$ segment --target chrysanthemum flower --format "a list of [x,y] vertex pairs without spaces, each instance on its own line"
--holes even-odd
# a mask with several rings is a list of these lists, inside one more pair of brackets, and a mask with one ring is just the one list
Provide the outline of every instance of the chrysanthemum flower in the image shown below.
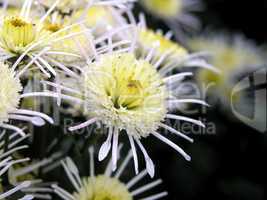
[[119,27],[119,25],[124,24],[125,24],[125,20],[122,16],[123,12],[123,9],[119,9],[112,6],[93,6],[89,8],[87,9],[89,10],[80,9],[73,13],[71,17],[72,20],[75,21],[80,19],[83,18],[85,23],[84,23],[88,28],[92,29],[93,34],[97,36],[101,35],[115,28]]
[[190,53],[187,49],[180,44],[171,40],[172,32],[170,31],[164,34],[160,30],[156,32],[153,30],[147,28],[144,16],[141,13],[140,20],[136,28],[136,33],[132,34],[133,40],[137,40],[136,55],[143,57],[149,52],[152,62],[156,62],[163,59],[164,60],[159,67],[162,73],[167,73],[171,71],[176,68],[187,67],[198,67],[205,68],[218,73],[218,70],[208,63],[203,58],[203,50],[199,52],[194,53]]
[[171,27],[174,30],[181,34],[183,29],[188,31],[194,29],[199,28],[200,24],[199,20],[191,13],[199,11],[203,9],[202,2],[199,0],[163,0],[165,1],[159,0],[140,0],[141,3],[147,11],[156,16],[160,18],[165,20]]
[[[132,44],[130,48],[124,47],[129,53],[120,53],[121,49],[113,50],[112,44],[107,47],[108,54],[98,54],[96,49],[95,60],[86,67],[80,68],[81,74],[76,80],[81,81],[78,89],[70,87],[63,83],[62,84],[47,82],[45,83],[57,89],[56,92],[41,92],[37,94],[26,94],[26,96],[35,96],[37,95],[50,96],[69,100],[82,105],[84,114],[89,119],[86,122],[70,128],[71,131],[81,129],[95,123],[100,122],[109,129],[107,139],[103,144],[99,153],[99,160],[103,160],[108,154],[112,146],[113,171],[117,165],[117,152],[119,135],[127,134],[134,154],[135,168],[136,173],[138,173],[138,163],[135,143],[139,146],[142,151],[146,161],[147,170],[151,176],[154,176],[154,165],[140,141],[143,138],[153,135],[179,152],[184,156],[186,160],[192,159],[178,146],[159,133],[158,129],[163,128],[192,142],[193,140],[164,123],[166,118],[177,120],[185,120],[203,126],[201,122],[193,119],[167,113],[171,110],[169,108],[182,103],[197,103],[206,105],[203,101],[192,99],[176,99],[169,88],[177,86],[184,77],[192,75],[192,73],[183,73],[167,76],[157,69],[165,59],[161,59],[157,62],[152,64],[150,54],[143,59],[137,59],[134,54]],[[99,52],[104,52],[102,47]]]
[[[18,65],[23,65],[25,60],[31,65],[26,66],[29,68],[32,64],[47,76],[50,77],[50,73],[56,76],[56,71],[54,68],[55,64],[61,70],[69,71],[63,64],[58,64],[56,60],[53,59],[55,55],[62,55],[73,56],[77,57],[77,55],[63,51],[63,52],[54,48],[55,44],[63,42],[68,39],[84,33],[86,31],[73,32],[66,34],[65,33],[62,37],[62,33],[80,25],[76,23],[63,28],[55,32],[44,31],[45,23],[49,16],[53,11],[55,7],[59,2],[58,0],[52,6],[43,16],[38,18],[30,16],[30,12],[32,3],[32,0],[28,0],[24,2],[19,15],[5,16],[1,25],[0,26],[0,49],[1,55],[0,59],[3,61],[10,62],[13,64],[13,69],[17,69]],[[14,58],[18,58],[15,63],[11,62]]]
[[[111,161],[107,166],[105,172],[102,174],[95,175],[95,172],[93,148],[90,148],[90,176],[86,177],[82,177],[79,175],[79,171],[77,167],[74,163],[71,158],[66,158],[62,163],[65,171],[75,190],[72,194],[63,189],[56,185],[52,185],[55,191],[62,199],[67,200],[94,200],[96,199],[101,200],[105,199],[114,200],[132,200],[139,196],[143,193],[157,186],[162,182],[160,179],[152,182],[141,187],[136,189],[132,189],[135,185],[138,182],[148,174],[145,170],[138,175],[134,177],[127,183],[121,182],[120,177],[127,166],[132,155],[129,151],[127,156],[123,161],[119,169],[113,174],[111,168]],[[167,195],[167,192],[161,192],[141,199],[148,200],[156,200],[161,198]]]
[[261,65],[264,64],[266,59],[264,58],[262,50],[258,47],[251,41],[246,39],[240,35],[235,35],[231,36],[226,34],[213,34],[208,34],[210,35],[201,36],[193,38],[188,42],[190,47],[195,51],[204,51],[210,52],[210,63],[214,66],[221,71],[221,74],[216,74],[210,71],[205,70],[201,70],[198,75],[198,79],[200,84],[208,86],[208,85],[212,84],[211,89],[207,92],[211,92],[225,102],[229,102],[231,94],[231,90],[234,83],[234,79],[238,74],[247,72],[257,68]]
[[53,123],[53,120],[45,114],[29,110],[19,109],[19,104],[22,97],[20,93],[22,91],[22,87],[17,73],[10,68],[6,65],[0,62],[0,100],[1,98],[0,107],[0,128],[10,129],[18,132],[22,135],[26,134],[19,128],[13,125],[8,124],[9,120],[28,121],[36,125],[40,126],[45,123],[43,119],[47,120],[48,122]]

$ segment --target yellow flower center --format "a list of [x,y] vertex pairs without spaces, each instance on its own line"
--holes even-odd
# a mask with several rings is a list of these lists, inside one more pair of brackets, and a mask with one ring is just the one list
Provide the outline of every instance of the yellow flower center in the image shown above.
[[178,15],[182,9],[182,1],[180,0],[141,0],[146,9],[151,12],[157,15],[168,18],[174,17]]
[[159,122],[164,119],[166,110],[165,105],[166,90],[161,78],[154,67],[149,63],[143,60],[137,60],[133,54],[115,54],[113,55],[104,55],[97,62],[90,66],[84,80],[85,92],[88,96],[85,96],[85,100],[88,101],[88,105],[94,107],[87,110],[93,110],[89,113],[96,117],[100,117],[107,124],[111,124],[119,128],[128,130],[133,129],[137,131],[141,136],[145,136],[155,130]]
[[133,200],[132,196],[124,184],[119,181],[118,179],[109,177],[102,175],[100,175],[96,177],[90,177],[83,179],[83,186],[79,192],[74,193],[74,196],[75,200]]
[[10,23],[15,27],[20,27],[25,26],[28,24],[26,22],[19,18],[12,18],[14,19],[10,20]]
[[1,47],[15,53],[20,53],[24,47],[25,47],[30,44],[35,40],[36,34],[33,24],[27,21],[20,17],[16,16],[11,16],[13,17],[9,17],[5,18],[2,26],[0,30],[1,38]]

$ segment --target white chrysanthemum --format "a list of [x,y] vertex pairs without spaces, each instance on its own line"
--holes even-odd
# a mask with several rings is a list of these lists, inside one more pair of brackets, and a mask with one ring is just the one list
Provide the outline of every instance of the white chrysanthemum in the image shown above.
[[4,64],[0,64],[0,97],[1,101],[0,106],[0,125],[8,120],[8,114],[11,112],[16,110],[19,104],[20,100],[20,93],[22,89],[21,83],[20,83],[19,79],[18,79],[14,77],[14,73],[8,66]]
[[[66,172],[68,177],[76,191],[71,194],[57,185],[53,185],[56,194],[65,200],[128,200],[132,200],[136,197],[149,190],[161,184],[162,180],[157,180],[133,190],[132,189],[141,179],[147,175],[147,173],[145,170],[135,177],[134,177],[127,183],[122,182],[119,178],[128,164],[132,155],[130,151],[127,156],[122,163],[119,169],[113,174],[112,174],[110,162],[107,166],[105,171],[103,174],[95,175],[94,168],[94,152],[93,148],[90,148],[90,176],[81,178],[77,167],[74,163],[70,158],[66,158],[62,163],[63,167]],[[156,194],[152,195],[142,199],[147,199],[156,200],[161,198],[167,195],[167,192],[163,192]]]
[[231,95],[232,87],[234,83],[234,79],[238,74],[247,72],[252,71],[261,65],[264,64],[266,59],[264,58],[262,50],[258,47],[251,41],[244,38],[243,36],[237,35],[230,36],[226,34],[214,34],[216,33],[203,36],[193,38],[188,42],[190,47],[195,51],[201,51],[205,50],[211,54],[210,59],[210,63],[221,71],[221,74],[216,74],[210,71],[202,70],[198,73],[198,79],[200,84],[205,85],[213,84],[213,86],[208,92],[213,92],[224,101],[229,102]]
[[202,2],[199,0],[144,0],[140,0],[141,3],[147,11],[156,16],[160,18],[165,20],[172,28],[173,30],[177,30],[178,36],[181,36],[181,30],[190,30],[194,29],[199,28],[200,24],[199,20],[194,16],[193,12],[196,12],[202,10]]
[[[27,65],[21,65],[22,73],[26,71],[29,67],[34,66],[34,68],[38,68],[42,73],[48,77],[52,75],[56,76],[58,69],[68,72],[71,72],[65,65],[70,63],[64,63],[63,61],[69,61],[71,57],[79,57],[81,56],[73,53],[73,48],[83,42],[78,40],[76,45],[73,45],[76,38],[84,34],[89,34],[89,30],[85,28],[81,30],[79,27],[83,22],[79,22],[73,23],[60,29],[56,25],[55,27],[52,19],[52,26],[50,26],[50,31],[43,31],[46,27],[45,22],[50,16],[53,20],[57,5],[60,5],[61,1],[59,0],[54,1],[53,3],[45,13],[40,12],[40,16],[36,17],[31,16],[30,13],[33,2],[33,0],[25,0],[21,9],[19,15],[9,16],[5,15],[2,24],[0,24],[0,46],[1,60],[8,62],[10,62],[11,58],[18,58],[16,62],[11,64],[13,64],[12,68],[15,69],[21,64],[27,63]],[[92,6],[122,6],[126,3],[133,1],[131,0],[120,0],[116,1],[110,0],[105,1],[99,1],[88,3],[85,12]],[[54,57],[59,55],[69,59],[60,59],[60,62]],[[66,48],[70,44],[70,48]]]
[[[135,170],[138,174],[138,162],[135,144],[136,143],[142,151],[146,161],[146,166],[149,174],[154,177],[154,165],[140,141],[142,138],[153,135],[179,152],[184,156],[186,160],[192,159],[181,148],[169,140],[164,136],[157,132],[159,128],[163,128],[192,142],[192,139],[169,126],[163,123],[166,118],[177,120],[183,120],[191,122],[201,126],[205,126],[201,122],[187,117],[170,114],[166,114],[174,107],[186,103],[195,103],[207,105],[203,101],[194,99],[177,99],[170,88],[176,88],[185,77],[193,74],[191,73],[181,73],[169,76],[158,71],[159,67],[164,60],[163,57],[153,64],[150,63],[151,56],[147,54],[144,58],[138,59],[134,56],[133,52],[125,53],[117,53],[120,52],[129,51],[129,48],[124,46],[122,49],[112,50],[109,45],[106,50],[112,53],[102,55],[98,53],[98,48],[95,49],[97,59],[86,67],[80,68],[82,78],[78,74],[72,78],[80,81],[80,85],[77,88],[69,87],[68,84],[60,83],[44,82],[55,88],[57,92],[41,92],[37,94],[28,94],[28,96],[34,96],[39,95],[56,97],[60,100],[61,99],[72,101],[78,104],[82,105],[85,115],[88,119],[86,122],[70,128],[71,131],[81,129],[97,122],[101,122],[109,129],[107,139],[103,144],[99,153],[99,160],[103,160],[108,154],[112,146],[112,167],[115,171],[117,164],[117,152],[119,135],[127,133],[134,156]],[[103,53],[103,46],[99,51]],[[131,44],[130,50],[134,49]]]
[[85,113],[88,109],[88,116],[95,118],[99,118],[105,125],[115,127],[120,130],[127,130],[128,133],[138,138],[148,136],[151,132],[156,131],[160,122],[163,121],[166,111],[165,99],[167,95],[163,80],[151,64],[144,60],[136,60],[133,54],[119,54],[117,55],[107,55],[103,56],[96,62],[92,64],[84,74],[84,80],[83,84],[85,97],[84,101],[87,102]]
[[84,23],[88,28],[92,29],[93,34],[97,36],[99,36],[121,26],[123,24],[125,24],[125,20],[123,17],[124,12],[121,10],[112,6],[93,6],[89,8],[87,9],[89,10],[80,9],[73,13],[71,17],[72,21],[76,21],[80,19],[84,19]]
[[19,109],[19,105],[20,101],[23,97],[20,93],[22,89],[19,78],[15,71],[11,69],[6,65],[0,62],[0,95],[1,99],[0,106],[0,127],[2,128],[11,129],[18,132],[23,136],[26,134],[23,131],[23,130],[13,125],[8,124],[9,120],[29,121],[35,125],[40,126],[44,125],[45,121],[43,119],[47,120],[48,122],[53,123],[53,120],[45,114],[29,110]]
[[[74,31],[74,27],[78,27],[79,23],[72,24],[57,31],[53,32],[45,31],[45,22],[49,17],[55,7],[59,2],[59,0],[55,1],[52,7],[45,13],[41,16],[30,16],[31,7],[33,2],[32,0],[26,0],[21,9],[19,14],[13,15],[9,15],[10,13],[6,13],[0,26],[0,46],[1,60],[13,64],[12,69],[17,69],[19,65],[21,70],[21,75],[29,68],[32,66],[39,69],[42,73],[48,77],[52,75],[56,76],[57,72],[54,66],[57,66],[57,69],[68,71],[67,67],[62,63],[58,62],[55,58],[55,55],[64,55],[70,57],[80,57],[70,52],[62,51],[62,49],[55,49],[56,44],[60,44],[86,32],[88,30],[70,32],[70,29]],[[14,63],[12,62],[14,58],[18,58]],[[66,33],[63,36],[62,33]]]
[[184,47],[178,43],[171,40],[172,32],[170,31],[164,34],[160,31],[155,32],[155,31],[147,28],[145,19],[143,15],[140,15],[140,21],[137,26],[135,31],[132,35],[133,40],[137,40],[136,54],[142,56],[149,52],[151,58],[154,63],[161,59],[165,59],[164,60],[159,67],[162,73],[167,73],[171,71],[176,68],[183,67],[197,67],[206,68],[218,74],[218,70],[208,63],[203,59],[204,53],[203,55],[204,50],[195,53],[191,53]]

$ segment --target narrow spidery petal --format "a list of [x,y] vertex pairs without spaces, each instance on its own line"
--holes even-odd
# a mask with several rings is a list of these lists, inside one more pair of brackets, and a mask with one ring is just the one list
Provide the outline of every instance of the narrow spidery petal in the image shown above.
[[126,186],[129,190],[131,188],[143,178],[147,175],[147,170],[144,170],[142,171],[136,176],[129,181],[126,185]]
[[86,127],[90,125],[95,123],[98,119],[97,118],[93,118],[89,120],[87,120],[87,121],[76,126],[70,127],[69,130],[72,131],[78,130]]
[[23,197],[18,200],[30,200],[34,199],[34,196],[32,195],[27,195]]
[[192,143],[193,143],[193,139],[192,139],[184,134],[178,131],[173,128],[162,123],[160,123],[159,126],[166,129],[167,130],[185,139]]
[[162,180],[160,179],[155,181],[154,181],[137,189],[131,192],[131,193],[133,196],[137,196],[137,195],[153,188],[162,183]]
[[92,147],[90,147],[88,151],[89,151],[90,159],[89,157],[90,161],[90,164],[89,162],[90,168],[90,176],[93,177],[95,176],[95,171],[94,156],[94,148]]
[[186,117],[182,116],[175,115],[169,114],[167,114],[166,117],[167,118],[179,120],[181,120],[193,123],[202,127],[205,128],[205,123],[204,125],[201,121]]
[[61,161],[61,163],[70,181],[76,190],[79,191],[80,188],[79,185],[75,179],[75,178],[71,172],[68,166],[65,161]]
[[183,79],[187,76],[191,76],[194,74],[190,72],[185,72],[183,73],[179,73],[175,75],[174,75],[164,78],[164,82],[179,81]]
[[54,190],[56,194],[57,194],[65,200],[75,200],[73,196],[69,193],[63,189],[58,186],[54,184],[53,183],[52,187]]
[[26,133],[21,129],[15,126],[6,124],[5,125],[4,123],[0,125],[0,127],[8,129],[13,130],[17,132],[23,137],[27,136],[26,135]]
[[135,172],[137,175],[139,173],[138,160],[137,154],[135,146],[134,141],[132,136],[128,135],[128,136],[130,143],[131,147],[134,160]]
[[150,196],[142,199],[143,200],[154,200],[161,199],[161,198],[166,196],[169,194],[166,192],[161,192],[161,193],[153,195]]
[[192,99],[181,99],[177,100],[169,100],[169,103],[171,104],[175,104],[190,103],[203,105],[209,107],[210,105],[206,103],[206,102],[202,100]]
[[101,146],[101,148],[100,148],[98,157],[99,161],[100,161],[104,160],[107,156],[111,148],[111,141],[113,133],[113,128],[111,127],[110,126],[108,136],[106,140]]
[[122,174],[124,170],[127,166],[129,162],[132,157],[132,155],[131,151],[129,151],[126,157],[120,167],[117,171],[114,177],[117,178],[119,178],[121,174]]
[[141,143],[140,140],[136,139],[135,140],[140,148],[145,158],[146,164],[146,168],[148,172],[148,173],[151,177],[152,178],[154,177],[155,173],[155,167],[153,162],[149,156],[147,152]]
[[118,144],[119,130],[115,128],[114,130],[113,137],[112,152],[112,170],[115,171],[117,167],[118,151]]
[[164,137],[160,134],[156,132],[155,132],[152,134],[163,142],[167,144],[173,148],[181,154],[187,161],[191,161],[191,157],[187,154],[185,153],[183,149],[182,149],[178,146],[166,138]]
[[40,112],[29,110],[22,109],[18,109],[13,112],[17,114],[22,114],[36,116],[40,117],[44,119],[50,123],[50,124],[54,124],[54,122],[52,118],[45,114]]
[[4,199],[9,196],[24,188],[28,187],[32,184],[31,183],[30,181],[25,181],[23,182],[19,185],[18,185],[14,188],[4,193],[0,194],[0,199]]

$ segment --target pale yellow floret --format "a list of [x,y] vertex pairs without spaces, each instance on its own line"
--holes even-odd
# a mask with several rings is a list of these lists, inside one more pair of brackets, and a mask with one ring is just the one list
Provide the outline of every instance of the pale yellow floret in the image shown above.
[[98,175],[100,176],[84,178],[83,181],[83,185],[80,191],[75,193],[74,194],[74,199],[77,200],[133,200],[132,196],[125,185],[118,180],[119,179],[109,177],[102,175]]
[[194,39],[190,41],[191,48],[195,51],[204,51],[211,52],[212,54],[211,64],[221,70],[221,74],[216,74],[210,71],[204,70],[206,71],[201,73],[201,80],[206,82],[215,81],[222,84],[226,81],[228,77],[236,71],[249,66],[253,66],[264,62],[261,56],[257,54],[259,51],[254,51],[247,46],[235,46],[233,43],[232,45],[222,40],[211,40],[200,38],[198,39]]
[[0,124],[8,120],[8,114],[13,111],[18,107],[20,100],[20,94],[19,94],[22,89],[22,87],[20,81],[14,77],[14,73],[7,65],[0,63],[0,100],[1,98],[0,105]]
[[232,76],[242,70],[245,71],[247,67],[253,67],[259,64],[264,63],[263,58],[257,53],[260,52],[254,48],[256,47],[251,47],[245,43],[241,45],[237,45],[233,42],[231,45],[228,41],[221,38],[217,39],[196,38],[189,41],[190,47],[195,51],[206,51],[211,53],[212,57],[210,63],[221,71],[220,75],[209,70],[201,70],[198,75],[198,79],[200,83],[207,85],[212,83],[217,89],[219,88],[221,93],[229,100],[231,96],[231,90],[232,88],[230,80]]
[[141,0],[141,1],[147,10],[152,13],[158,16],[166,18],[173,18],[180,14],[182,9],[183,4],[182,0]]
[[[84,48],[85,48],[90,45],[85,45],[88,43],[88,39],[86,37],[85,33],[83,33],[83,29],[78,25],[73,26],[63,31],[60,30],[67,28],[65,27],[71,26],[71,20],[68,18],[64,18],[62,19],[59,15],[57,19],[52,23],[50,19],[44,22],[41,34],[44,37],[48,37],[53,34],[59,31],[61,31],[60,33],[56,34],[55,37],[49,39],[63,38],[66,37],[70,34],[74,34],[77,33],[77,35],[55,42],[51,45],[52,50],[61,52],[72,53],[78,55],[80,55],[81,51],[80,46],[84,46]],[[78,59],[78,57],[72,56],[59,55],[55,55],[56,58],[65,62],[69,62],[74,61]]]
[[6,17],[3,22],[3,24],[0,30],[1,41],[1,47],[6,50],[11,52],[12,53],[19,53],[23,52],[24,49],[36,39],[36,33],[35,29],[34,24],[18,16],[9,16],[11,17]]
[[152,30],[143,28],[144,29],[139,29],[139,44],[142,48],[137,50],[139,50],[147,52],[151,49],[155,49],[156,58],[159,59],[160,57],[161,56],[165,54],[170,53],[169,59],[173,59],[179,61],[183,59],[187,56],[188,56],[188,51],[182,46],[177,43],[170,40],[164,37],[161,33],[157,33]]
[[91,6],[86,13],[83,12],[86,12],[82,9],[79,10],[73,14],[72,19],[73,21],[77,20],[76,21],[80,19],[83,14],[85,17],[85,24],[88,28],[92,28],[96,30],[93,31],[98,35],[100,35],[104,33],[116,25],[114,18],[111,12],[109,7],[105,6]]
[[166,89],[162,79],[153,66],[149,63],[143,60],[137,60],[133,54],[113,54],[111,55],[104,55],[96,63],[92,64],[86,73],[84,79],[84,89],[86,101],[90,107],[90,115],[94,117],[99,117],[106,125],[116,127],[122,130],[126,130],[130,134],[132,134],[136,137],[145,137],[158,128],[158,124],[164,119],[166,112],[165,102],[166,94]]

